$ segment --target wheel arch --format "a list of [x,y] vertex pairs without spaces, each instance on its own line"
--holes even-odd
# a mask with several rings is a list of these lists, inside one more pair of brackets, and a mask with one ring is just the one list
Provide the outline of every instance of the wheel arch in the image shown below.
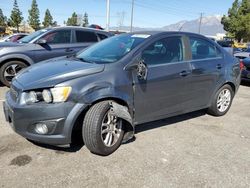
[[[94,105],[101,102],[106,101],[111,101],[116,103],[127,108],[128,108],[128,110],[132,120],[132,116],[133,117],[130,112],[128,103],[124,100],[120,98],[116,97],[104,97],[96,99],[92,102],[79,113],[78,116],[73,124],[71,132],[71,142],[73,141],[74,137],[74,135],[82,132],[82,124],[86,114],[89,109]],[[125,134],[129,134],[126,136],[131,137],[131,135],[134,135],[134,127],[133,123],[130,123],[126,121],[124,121],[125,123],[124,122],[125,127],[124,128]],[[123,140],[125,141],[129,140],[127,139]]]
[[229,85],[232,89],[234,93],[235,96],[236,90],[236,86],[233,82],[229,81],[228,81],[224,82],[224,83],[219,85],[214,91],[210,99],[208,107],[210,107],[212,103],[212,101],[216,94],[219,89],[225,85]]
[[28,66],[32,65],[34,63],[32,59],[25,55],[19,54],[15,55],[10,55],[2,57],[0,60],[1,64],[0,62],[0,67],[1,67],[6,63],[12,61],[19,61],[24,63]]

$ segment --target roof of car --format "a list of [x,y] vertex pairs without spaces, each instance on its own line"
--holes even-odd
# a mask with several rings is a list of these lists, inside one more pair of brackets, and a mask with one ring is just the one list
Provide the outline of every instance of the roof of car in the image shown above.
[[167,34],[181,34],[194,35],[201,36],[205,37],[203,35],[195,33],[188,32],[178,31],[166,31],[156,30],[152,30],[150,31],[141,31],[131,32],[134,34],[143,34],[152,35]]
[[104,30],[102,30],[91,28],[84,27],[78,26],[63,26],[59,27],[53,27],[45,28],[49,30],[55,29],[59,30],[68,28],[66,29],[79,29],[89,31],[94,31],[99,33],[103,33],[112,35],[112,34]]

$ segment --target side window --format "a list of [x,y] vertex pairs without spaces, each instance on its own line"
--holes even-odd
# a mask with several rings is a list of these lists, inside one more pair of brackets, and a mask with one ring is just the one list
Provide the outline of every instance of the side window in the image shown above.
[[58,31],[52,32],[44,36],[45,37],[41,38],[46,40],[48,44],[57,44],[70,43],[71,35],[71,30],[62,30]]
[[192,37],[190,37],[190,44],[192,52],[192,59],[196,60],[203,59],[212,58],[221,57],[221,52],[211,43],[210,42],[203,39],[196,38]]
[[82,31],[76,31],[76,39],[77,43],[90,42],[97,42],[98,40],[96,34],[94,32]]
[[148,64],[163,64],[177,62],[183,61],[183,45],[181,37],[167,37],[169,38],[162,39],[158,41],[155,42],[146,48],[142,53],[142,57],[145,63]]
[[98,36],[100,40],[105,40],[103,39],[109,38],[107,36],[103,34],[97,33]]

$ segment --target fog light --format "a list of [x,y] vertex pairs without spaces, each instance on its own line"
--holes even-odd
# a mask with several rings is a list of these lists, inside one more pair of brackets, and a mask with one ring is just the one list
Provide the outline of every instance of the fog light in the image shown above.
[[36,123],[35,130],[38,134],[47,134],[48,133],[48,129],[47,125],[42,123],[38,123],[37,125]]

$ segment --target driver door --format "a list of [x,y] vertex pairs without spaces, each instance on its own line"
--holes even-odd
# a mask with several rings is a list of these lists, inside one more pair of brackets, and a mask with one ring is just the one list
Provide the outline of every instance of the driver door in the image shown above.
[[64,56],[74,54],[75,52],[71,42],[72,34],[72,33],[71,29],[67,29],[63,30],[60,30],[51,32],[41,38],[42,39],[46,40],[48,42],[45,44],[36,44],[35,51],[35,61],[37,62],[56,57]]
[[186,109],[187,107],[183,105],[185,103],[187,90],[186,83],[187,78],[191,72],[189,63],[185,61],[184,44],[182,36],[172,36],[170,37],[163,38],[154,42],[141,52],[141,57],[140,64],[146,66],[140,69],[140,71],[146,70],[146,74],[138,73],[138,70],[133,72],[134,88],[135,123],[137,124],[157,120],[172,115],[170,114],[180,113]]

